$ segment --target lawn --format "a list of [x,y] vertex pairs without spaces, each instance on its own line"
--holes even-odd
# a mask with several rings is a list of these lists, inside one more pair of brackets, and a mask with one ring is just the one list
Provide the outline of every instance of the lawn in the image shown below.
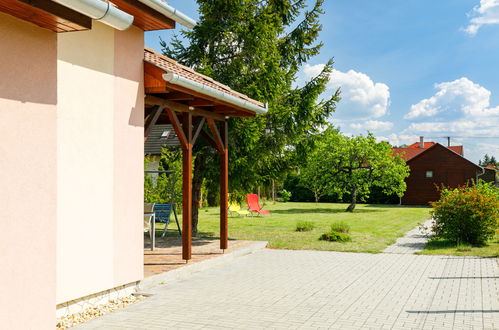
[[467,245],[460,245],[458,246],[454,243],[443,240],[431,240],[420,254],[435,255],[444,255],[467,256],[497,257],[499,257],[499,233],[496,233],[495,237],[489,241],[487,245],[480,247],[475,247]]
[[[343,212],[348,204],[318,203],[275,203],[269,202],[263,208],[272,211],[271,215],[260,217],[229,217],[229,239],[268,241],[270,247],[285,249],[305,249],[377,253],[396,241],[396,239],[426,220],[429,216],[430,208],[422,207],[408,207],[381,205],[358,205],[354,213]],[[199,228],[199,237],[219,237],[219,208],[206,208],[200,209]],[[330,224],[337,221],[347,222],[351,228],[352,241],[344,243],[321,241],[317,238],[330,229]],[[314,223],[315,227],[312,231],[304,232],[296,232],[296,225],[298,221],[309,221]],[[176,235],[173,231],[175,224],[171,223],[169,227],[170,235]]]

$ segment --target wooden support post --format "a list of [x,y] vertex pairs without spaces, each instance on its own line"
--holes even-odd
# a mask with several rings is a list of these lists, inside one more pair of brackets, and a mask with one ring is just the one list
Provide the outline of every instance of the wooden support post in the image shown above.
[[186,148],[183,148],[183,202],[182,225],[182,258],[187,261],[191,259],[192,226],[192,117],[191,113],[184,113],[182,119],[182,129],[186,142]]
[[228,124],[227,120],[220,123],[220,135],[222,140],[223,146],[223,152],[220,152],[220,248],[224,250],[228,248],[228,206],[229,208],[228,199],[228,171],[229,173],[228,164]]

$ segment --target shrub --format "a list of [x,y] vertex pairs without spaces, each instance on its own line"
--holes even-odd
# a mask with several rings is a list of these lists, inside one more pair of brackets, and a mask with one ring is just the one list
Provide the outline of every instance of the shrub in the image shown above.
[[351,241],[351,238],[349,234],[348,233],[332,231],[322,234],[319,240],[335,241],[340,242],[347,242]]
[[345,233],[349,233],[350,231],[350,227],[347,223],[343,222],[336,222],[332,224],[331,225],[331,231],[334,232]]
[[435,223],[432,229],[436,238],[442,238],[460,244],[464,243],[475,245],[484,245],[488,239],[492,238],[498,226],[499,216],[499,190],[490,184],[480,183],[476,185],[461,187],[454,189],[442,189],[440,200],[431,204],[433,208],[431,213]]
[[302,232],[309,231],[313,230],[315,226],[314,223],[307,221],[299,221],[296,226],[296,231]]
[[284,189],[278,192],[279,196],[282,202],[288,202],[291,198],[292,193]]

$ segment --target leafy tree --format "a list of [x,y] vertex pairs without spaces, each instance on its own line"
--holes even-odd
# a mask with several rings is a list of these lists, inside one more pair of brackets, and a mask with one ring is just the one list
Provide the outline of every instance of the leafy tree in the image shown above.
[[499,165],[499,162],[497,162],[494,156],[490,156],[487,154],[486,153],[483,159],[484,160],[479,160],[479,165],[484,167],[490,165],[492,165],[496,167]]
[[305,173],[303,183],[313,190],[320,186],[322,191],[328,194],[335,193],[341,196],[347,192],[351,197],[351,202],[346,211],[353,213],[358,199],[362,200],[368,196],[372,187],[380,187],[385,194],[395,193],[401,197],[406,188],[405,179],[409,174],[409,168],[399,156],[393,156],[391,146],[385,142],[377,142],[373,135],[350,137],[341,135],[338,130],[329,127],[316,140],[316,147],[307,156],[306,165],[302,172]]
[[[322,44],[317,42],[320,30],[319,18],[322,13],[323,0],[317,0],[309,12],[304,0],[257,0],[237,1],[215,0],[198,0],[200,18],[197,26],[191,31],[182,31],[184,39],[175,36],[169,44],[162,41],[164,54],[253,98],[270,104],[268,114],[249,119],[230,118],[229,123],[229,164],[231,197],[241,196],[255,189],[259,183],[282,178],[291,165],[293,152],[300,149],[307,137],[326,124],[326,120],[333,111],[339,94],[338,90],[330,99],[321,100],[320,96],[325,90],[332,68],[332,59],[327,63],[321,73],[300,87],[296,87],[296,77],[302,65],[319,52]],[[203,180],[208,188],[218,189],[218,154],[204,142],[194,146],[193,195],[193,234],[197,234],[198,206]]]

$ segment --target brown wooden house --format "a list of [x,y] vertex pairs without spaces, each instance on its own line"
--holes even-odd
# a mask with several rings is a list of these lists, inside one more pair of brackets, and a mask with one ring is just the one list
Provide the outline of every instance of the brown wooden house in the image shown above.
[[406,179],[407,189],[401,200],[401,204],[406,205],[428,205],[429,202],[438,200],[440,196],[438,188],[442,186],[453,188],[464,185],[472,180],[476,181],[478,176],[483,173],[483,169],[477,165],[463,157],[463,146],[450,146],[446,147],[438,143],[421,141],[420,143],[415,143],[405,148],[393,148],[393,154],[400,154],[410,168],[410,176]]

